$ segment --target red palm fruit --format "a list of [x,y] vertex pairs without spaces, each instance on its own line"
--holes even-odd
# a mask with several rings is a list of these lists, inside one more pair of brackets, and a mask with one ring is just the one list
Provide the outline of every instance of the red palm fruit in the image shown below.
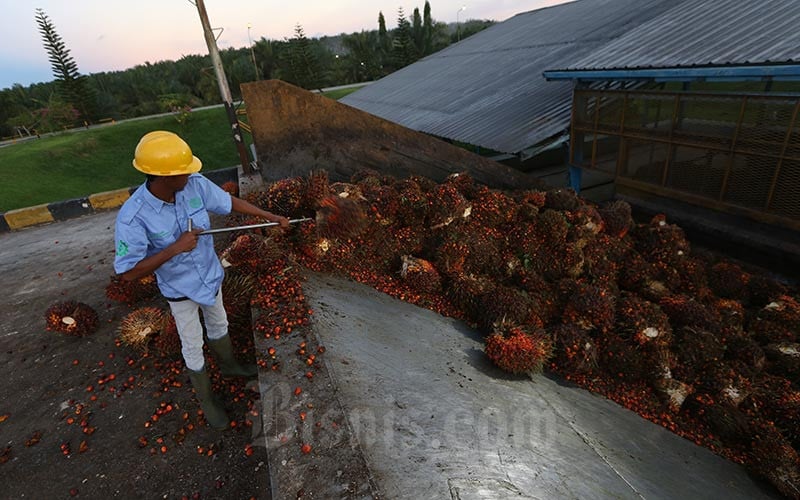
[[545,207],[548,208],[560,211],[564,211],[573,210],[577,208],[581,205],[581,201],[573,189],[569,188],[559,188],[546,191]]
[[118,276],[112,276],[105,290],[106,297],[112,300],[124,303],[128,305],[132,305],[138,302],[156,297],[159,293],[156,281],[155,275],[150,274],[141,278],[130,281],[124,280]]
[[91,334],[97,329],[98,321],[98,316],[95,310],[88,305],[80,302],[72,301],[65,301],[53,304],[45,311],[46,329],[49,331],[53,331],[72,336],[85,336]]

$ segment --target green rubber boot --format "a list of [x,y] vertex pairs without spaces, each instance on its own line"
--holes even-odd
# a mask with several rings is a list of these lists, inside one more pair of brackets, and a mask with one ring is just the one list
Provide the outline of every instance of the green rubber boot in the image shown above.
[[235,358],[229,334],[221,338],[213,340],[209,339],[208,344],[212,351],[217,355],[219,363],[220,370],[223,376],[228,378],[233,377],[245,377],[249,378],[254,377],[258,374],[258,367],[254,364],[240,364]]
[[188,369],[189,376],[198,398],[206,420],[211,428],[218,430],[224,430],[228,428],[230,422],[224,409],[220,403],[216,400],[211,387],[211,381],[205,368],[198,372]]

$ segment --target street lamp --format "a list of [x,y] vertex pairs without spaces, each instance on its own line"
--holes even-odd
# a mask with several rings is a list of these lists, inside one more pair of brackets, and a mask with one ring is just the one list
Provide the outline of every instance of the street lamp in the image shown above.
[[252,27],[250,23],[248,23],[247,28],[248,38],[250,46],[250,50],[253,63],[255,72],[255,79],[258,80],[259,78],[258,68],[256,63],[256,59],[254,54],[253,43],[250,34],[251,27]]
[[460,12],[464,11],[466,8],[465,4],[457,12],[457,41],[460,41],[460,22],[459,18]]

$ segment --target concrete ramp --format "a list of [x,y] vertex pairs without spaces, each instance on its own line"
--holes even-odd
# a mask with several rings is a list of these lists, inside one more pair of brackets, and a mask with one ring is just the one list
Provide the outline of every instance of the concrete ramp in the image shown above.
[[492,187],[507,189],[535,187],[542,185],[535,176],[528,175],[433,137],[423,134],[317,94],[312,93],[278,80],[269,80],[243,84],[241,88],[255,145],[264,166],[262,174],[267,181],[306,175],[313,170],[326,169],[333,180],[349,180],[353,173],[361,169],[369,168],[400,178],[415,174],[441,181],[452,173],[468,171],[477,181]]
[[[389,297],[361,284],[325,275],[313,275],[304,286],[312,308],[314,336],[326,346],[325,363],[335,393],[352,435],[349,441],[356,442],[365,461],[374,496],[387,498],[488,499],[523,498],[708,498],[745,499],[772,498],[771,493],[748,475],[745,469],[687,441],[605,399],[542,375],[533,379],[512,377],[496,369],[483,354],[481,337],[462,323]],[[290,497],[294,491],[281,491],[275,497]]]

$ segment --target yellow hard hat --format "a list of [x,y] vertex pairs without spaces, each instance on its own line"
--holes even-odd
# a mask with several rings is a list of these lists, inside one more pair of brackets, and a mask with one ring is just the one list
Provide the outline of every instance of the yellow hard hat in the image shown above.
[[188,144],[177,135],[167,131],[154,131],[146,134],[141,138],[135,150],[135,154],[132,164],[138,170],[146,174],[161,176],[169,176],[196,173],[202,168],[202,162],[194,156]]

